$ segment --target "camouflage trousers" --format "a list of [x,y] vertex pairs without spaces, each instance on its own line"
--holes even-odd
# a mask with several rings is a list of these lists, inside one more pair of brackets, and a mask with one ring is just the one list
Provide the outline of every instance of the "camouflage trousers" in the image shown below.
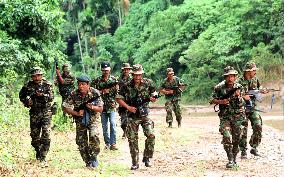
[[228,117],[221,117],[220,120],[219,130],[223,137],[222,141],[224,149],[227,153],[228,155],[228,153],[236,155],[239,151],[239,143],[241,138],[243,125],[244,117],[244,115],[240,114],[235,114]]
[[179,101],[167,101],[165,104],[165,108],[167,113],[166,117],[166,121],[167,123],[172,122],[173,122],[173,117],[172,112],[174,112],[176,117],[176,119],[179,123],[180,122],[182,118],[181,115],[181,109],[179,103]]
[[83,160],[86,164],[99,154],[100,150],[100,144],[98,127],[97,122],[91,123],[86,127],[81,124],[80,122],[76,122],[76,143],[78,146],[79,151],[81,156]]
[[249,111],[251,112],[246,112],[246,120],[244,121],[244,125],[243,134],[241,138],[240,145],[240,150],[242,151],[246,151],[247,149],[247,139],[248,123],[248,119],[251,123],[251,126],[253,130],[249,143],[252,148],[257,148],[259,145],[261,141],[262,135],[262,120],[260,115],[255,111]]
[[121,128],[124,130],[122,131],[126,131],[127,127],[127,118],[128,114],[125,112],[123,113],[119,113],[120,118],[121,122]]
[[144,118],[135,119],[129,118],[127,126],[127,136],[129,144],[130,152],[132,159],[132,164],[138,164],[139,160],[139,152],[138,137],[139,125],[141,124],[144,134],[147,138],[145,141],[145,147],[143,155],[145,157],[152,158],[153,156],[155,142],[154,127],[154,122],[150,119],[147,117],[142,117]]
[[46,109],[31,109],[30,112],[30,128],[31,144],[34,148],[36,151],[40,151],[42,159],[43,157],[43,160],[46,156],[48,152],[50,147],[50,143],[51,139],[50,140],[51,125],[52,113],[50,109],[44,108]]

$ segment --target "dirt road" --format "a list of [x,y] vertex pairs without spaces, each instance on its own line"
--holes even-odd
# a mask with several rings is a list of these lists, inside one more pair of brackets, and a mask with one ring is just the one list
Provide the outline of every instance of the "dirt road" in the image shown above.
[[[283,176],[284,172],[284,133],[278,130],[264,124],[263,129],[263,138],[259,150],[262,155],[261,157],[255,157],[249,153],[250,146],[248,152],[248,159],[242,160],[238,156],[237,161],[239,168],[232,170],[225,169],[225,165],[227,162],[226,155],[221,144],[221,136],[218,131],[218,127],[219,121],[217,115],[204,116],[204,113],[198,114],[184,115],[183,123],[181,128],[177,128],[176,123],[174,128],[166,128],[165,118],[165,113],[161,110],[157,111],[153,110],[151,116],[155,122],[156,139],[156,143],[158,147],[154,155],[153,162],[153,167],[147,169],[141,161],[140,165],[140,169],[132,173],[130,176],[200,176],[270,176]],[[127,142],[123,142],[121,145],[125,151],[126,154],[128,152]],[[126,159],[121,159],[122,162],[128,162],[130,166],[130,156],[128,155]],[[264,120],[274,118],[273,116],[263,116]],[[140,131],[140,141],[144,141],[143,133]],[[143,151],[144,145],[140,145],[140,151]],[[251,134],[251,129],[249,126],[249,138]],[[163,144],[163,150],[158,150]],[[143,156],[140,152],[140,158]]]

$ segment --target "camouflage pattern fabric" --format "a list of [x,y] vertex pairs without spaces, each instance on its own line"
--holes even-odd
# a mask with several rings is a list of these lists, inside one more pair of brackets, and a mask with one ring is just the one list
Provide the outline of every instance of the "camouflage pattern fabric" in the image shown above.
[[[116,87],[114,85],[111,89],[110,87],[109,93],[103,94],[101,94],[102,99],[104,103],[104,107],[103,112],[109,113],[111,112],[115,112],[115,107],[112,107],[111,104],[116,104],[115,97],[118,91]],[[107,81],[104,81],[102,76],[100,76],[92,82],[92,86],[97,89],[100,90],[104,89],[105,85],[110,84],[114,82],[117,82],[116,78],[114,76],[110,76]]]
[[[153,121],[148,117],[149,107],[149,99],[152,93],[156,91],[155,87],[152,81],[148,79],[143,78],[139,86],[135,85],[134,80],[132,80],[122,87],[119,91],[119,93],[115,98],[120,98],[124,100],[129,106],[135,106],[137,109],[136,113],[129,113],[128,115],[127,136],[129,144],[130,152],[132,159],[132,164],[138,164],[139,158],[138,133],[139,129],[139,125],[141,125],[143,129],[144,134],[147,138],[145,141],[144,157],[151,158],[153,157],[154,147],[155,144],[154,125]],[[139,104],[140,110],[143,109],[143,115],[139,113],[139,109],[137,104]],[[141,98],[143,100],[141,105],[138,103]]]
[[[219,115],[220,121],[219,130],[223,137],[223,144],[224,148],[227,153],[229,159],[229,154],[236,156],[236,155],[239,151],[239,144],[242,132],[244,117],[245,119],[244,114],[245,110],[244,107],[245,103],[242,97],[237,97],[233,95],[230,98],[230,100],[229,105],[219,105],[219,109],[220,111],[218,115]],[[221,97],[227,94],[230,90],[227,86],[225,81],[223,81],[214,87],[214,91],[212,94],[212,98],[217,100]],[[241,95],[243,95],[244,94],[243,89],[241,85],[237,83],[235,83],[233,87],[234,88],[240,88],[241,90]]]
[[[241,138],[240,147],[241,151],[246,151],[247,149],[247,136],[248,120],[250,120],[252,129],[253,129],[253,133],[249,142],[250,146],[254,148],[257,148],[259,145],[261,141],[262,135],[262,119],[258,112],[253,109],[256,108],[257,104],[255,98],[251,98],[252,104],[252,109],[247,109],[246,112],[246,119],[244,123],[244,125],[243,134]],[[241,77],[238,82],[243,86],[246,93],[250,90],[256,90],[261,89],[261,85],[259,79],[256,77],[251,78],[253,79],[247,80],[246,80],[242,77]]]
[[58,77],[57,76],[57,81],[60,95],[62,96],[62,103],[65,99],[69,98],[68,97],[75,88],[74,81],[75,81],[75,77],[74,76],[70,74],[66,74],[62,73],[62,75],[61,75],[64,81],[64,82],[62,85],[60,82]]
[[[83,125],[82,124],[82,117],[73,116],[75,120],[76,124],[76,143],[78,146],[82,159],[87,163],[89,162],[91,158],[98,155],[100,151],[100,146],[99,148],[100,143],[99,139],[98,122],[100,114],[100,113],[93,111],[89,111],[91,112],[91,116],[89,124],[87,127]],[[95,105],[98,106],[103,106],[103,102],[100,96],[100,95],[99,91],[91,87],[87,94],[83,99],[80,94],[79,90],[77,90],[73,91],[69,97],[63,102],[63,107],[74,107],[74,110],[78,111],[78,109],[79,105],[91,99],[91,98],[99,96],[97,100]],[[88,131],[89,133],[89,138],[88,135]]]
[[[41,156],[44,160],[49,150],[50,144],[51,118],[52,120],[51,103],[54,99],[54,95],[51,83],[43,79],[42,82],[38,84],[33,81],[30,81],[21,88],[19,95],[20,100],[26,107],[30,108],[30,126],[31,134],[30,132],[31,140],[31,144],[36,150],[41,152]],[[43,93],[43,96],[37,96],[35,92],[39,92]],[[33,104],[29,107],[28,103],[31,98]]]
[[[127,127],[127,112],[126,108],[119,106],[118,111],[121,121],[121,128],[125,131]],[[128,77],[123,75],[122,73],[119,78],[119,88],[121,88],[128,82],[133,78],[129,75]]]
[[[180,122],[182,118],[181,114],[181,110],[179,102],[180,102],[181,98],[181,91],[177,90],[174,94],[166,94],[165,96],[166,100],[165,107],[167,113],[166,118],[166,122],[169,123],[169,122],[173,122],[173,117],[172,112],[174,112],[176,116],[176,120],[179,122]],[[166,89],[179,86],[181,83],[182,85],[182,80],[179,78],[175,76],[174,77],[174,78],[172,82],[171,82],[166,78],[165,77],[164,81],[161,86],[161,89]]]

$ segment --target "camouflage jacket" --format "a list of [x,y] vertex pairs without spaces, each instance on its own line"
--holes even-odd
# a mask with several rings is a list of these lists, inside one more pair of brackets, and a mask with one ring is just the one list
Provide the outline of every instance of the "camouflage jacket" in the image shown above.
[[182,93],[180,89],[178,89],[178,86],[184,82],[179,78],[175,76],[174,75],[173,81],[170,82],[167,77],[166,79],[165,77],[164,81],[161,86],[161,89],[169,89],[173,90],[175,88],[174,94],[166,94],[165,97],[167,101],[176,101],[180,100],[181,96]]
[[[49,108],[51,107],[51,102],[52,102],[54,98],[54,94],[53,89],[51,83],[43,79],[41,83],[39,84],[35,83],[34,81],[30,81],[23,86],[19,93],[20,102],[21,101],[24,105],[24,106],[32,108],[30,109],[33,110]],[[43,96],[37,96],[36,92],[44,93],[43,94]],[[30,99],[32,100],[33,104],[30,106],[28,104],[28,103]]]
[[132,79],[131,75],[130,75],[127,77],[125,77],[122,73],[119,78],[119,86],[120,88]]
[[244,109],[245,103],[244,99],[242,97],[244,94],[244,90],[241,84],[235,82],[233,86],[233,88],[228,88],[226,82],[224,81],[222,81],[214,87],[214,90],[212,94],[212,99],[218,99],[216,100],[225,99],[224,97],[228,96],[228,93],[233,89],[239,88],[241,92],[241,96],[238,97],[234,95],[234,93],[229,95],[229,100],[230,98],[229,105],[219,105],[219,109],[220,111],[218,115],[221,117],[230,117],[230,115],[244,113]]
[[[109,113],[115,111],[115,107],[112,107],[111,104],[115,104],[116,105],[115,97],[118,91],[117,87],[115,85],[110,88],[109,89],[109,93],[101,94],[102,99],[104,103],[104,107],[103,112],[105,112]],[[109,76],[108,80],[106,81],[104,81],[102,76],[101,76],[96,79],[93,80],[92,85],[92,86],[100,91],[103,89],[105,89],[110,85],[118,81],[117,80],[114,76]]]
[[63,77],[64,82],[65,83],[61,84],[58,77],[57,76],[57,81],[60,95],[63,96],[67,97],[75,88],[74,84],[75,78],[73,75],[69,74],[68,75],[62,74],[62,79]]
[[[93,104],[96,106],[103,106],[103,102],[101,97],[99,91],[91,87],[90,88],[90,89],[85,97],[82,97],[78,89],[71,92],[71,93],[68,97],[62,104],[62,106],[67,108],[71,108],[76,111],[79,111],[79,106],[83,103],[91,99],[92,98],[97,97],[97,98]],[[91,117],[90,122],[97,122],[99,117],[100,113],[94,111],[90,111],[91,113]],[[74,117],[76,122],[81,122],[82,117],[72,116]]]
[[[253,78],[249,80],[245,80],[244,77],[240,77],[242,78],[239,78],[238,83],[242,85],[244,87],[244,91],[246,95],[247,94],[249,90],[258,90],[262,88],[259,80],[257,77],[253,77]],[[253,106],[256,106],[256,101],[254,97],[251,97],[251,99]]]
[[120,89],[118,94],[117,94],[116,98],[120,98],[124,100],[129,106],[133,106],[136,107],[141,106],[147,108],[149,107],[149,102],[150,102],[149,98],[152,96],[150,95],[156,91],[156,89],[154,83],[149,79],[144,78],[141,80],[141,84],[139,86],[135,85],[134,80],[132,80],[128,82]]

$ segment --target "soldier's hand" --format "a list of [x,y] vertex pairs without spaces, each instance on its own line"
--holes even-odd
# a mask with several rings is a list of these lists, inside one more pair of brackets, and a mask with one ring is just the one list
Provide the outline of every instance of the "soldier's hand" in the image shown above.
[[220,103],[218,104],[227,105],[229,104],[229,99],[225,99],[217,101]]
[[150,101],[153,102],[157,101],[157,98],[151,97],[150,96]]
[[90,103],[89,103],[85,105],[87,106],[86,107],[92,110],[92,106],[94,106]]
[[33,104],[33,103],[32,99],[29,99],[28,102],[28,106],[32,106]]
[[56,69],[56,74],[59,75],[60,75],[60,69]]
[[44,94],[42,92],[36,91],[36,95],[39,96],[43,96]]
[[133,113],[136,113],[137,108],[135,107],[129,106],[128,105],[127,110]]
[[79,110],[81,111],[77,112],[78,113],[77,116],[82,117],[84,112],[84,110]]
[[248,95],[246,95],[242,97],[247,101],[248,100],[250,100],[250,96]]
[[265,94],[269,93],[269,90],[268,89],[264,89],[259,91],[261,92],[259,93]]
[[102,94],[104,94],[109,93],[109,89],[103,89],[101,90]]
[[116,108],[116,104],[114,103],[110,103],[110,104],[112,108]]

